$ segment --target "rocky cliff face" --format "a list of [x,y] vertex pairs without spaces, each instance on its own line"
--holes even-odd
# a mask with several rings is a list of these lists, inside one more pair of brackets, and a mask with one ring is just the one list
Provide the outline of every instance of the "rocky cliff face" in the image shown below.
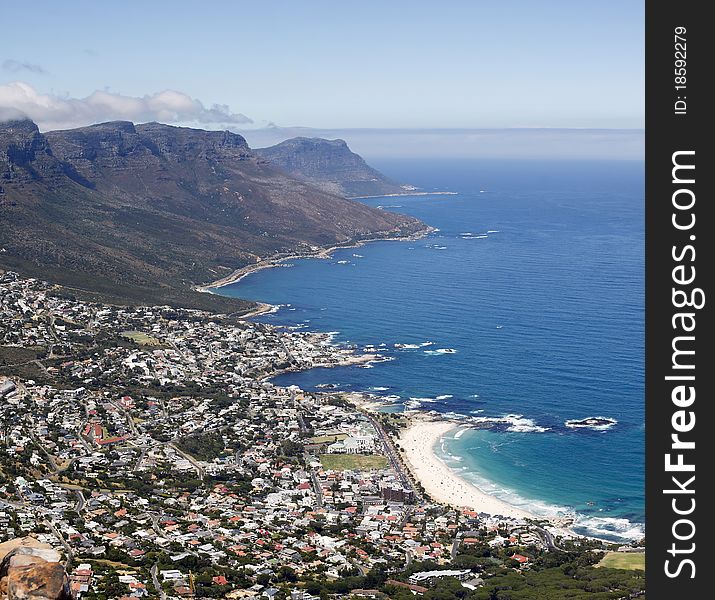
[[0,182],[12,182],[21,183],[38,180],[44,178],[55,178],[64,174],[63,165],[53,155],[46,138],[39,131],[36,125],[30,121],[15,121],[0,125]]
[[391,180],[378,171],[369,166],[359,155],[352,152],[344,140],[339,139],[333,140],[314,138],[297,137],[282,142],[274,146],[255,150],[257,154],[294,176],[309,182],[326,191],[348,197],[394,194],[406,191],[396,182]]
[[341,244],[363,239],[407,235],[424,227],[413,218],[371,208],[328,192],[295,178],[252,152],[241,135],[173,127],[156,123],[137,125],[127,122],[112,122],[73,130],[42,133],[29,121],[0,123],[0,211],[0,266],[103,295],[106,300],[124,299],[201,306],[230,301],[191,293],[192,286],[221,278],[236,269],[276,253],[309,251],[311,247]]
[[116,121],[73,130],[48,132],[45,136],[54,153],[58,158],[71,164],[86,176],[101,175],[105,169],[117,170],[156,168],[165,171],[165,162],[174,165],[191,162],[206,163],[206,167],[218,165],[225,161],[241,161],[252,157],[251,150],[242,136],[226,131],[208,131],[166,126],[158,123],[139,125],[124,121]]
[[38,542],[33,537],[15,539],[0,545],[0,600],[71,600],[71,596],[68,578],[58,553],[49,546]]

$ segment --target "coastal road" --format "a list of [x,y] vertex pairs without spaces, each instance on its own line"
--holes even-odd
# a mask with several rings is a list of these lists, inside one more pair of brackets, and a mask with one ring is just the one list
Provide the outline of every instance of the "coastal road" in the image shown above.
[[317,508],[323,508],[323,499],[322,488],[315,472],[313,468],[308,466],[312,458],[306,451],[304,454],[304,460],[309,472],[314,493],[316,497],[316,504]]
[[204,479],[205,475],[205,471],[203,467],[190,455],[186,453],[179,449],[176,445],[171,443],[167,443],[167,447],[168,446],[173,449],[176,453],[184,458],[195,468],[200,479]]
[[80,490],[75,490],[75,491],[77,498],[77,502],[75,506],[75,511],[79,514],[81,514],[85,504],[85,498],[82,491]]
[[148,450],[148,447],[143,447],[140,456],[135,464],[134,469],[133,467],[133,472],[137,472],[140,468]]
[[73,552],[71,548],[64,539],[62,535],[52,522],[49,519],[45,521],[45,525],[50,529],[55,536],[60,542],[66,551],[67,559],[64,566],[66,571],[69,572],[70,568],[72,562],[74,557]]
[[364,577],[368,574],[369,570],[368,568],[357,561],[357,560],[353,559],[349,559],[350,564],[356,568],[357,570],[358,568],[359,575]]
[[139,432],[137,429],[133,419],[131,413],[128,411],[121,405],[118,402],[110,401],[110,404],[119,411],[119,413],[125,418],[128,427],[130,431],[131,431],[135,438],[139,438]]
[[[309,470],[312,485],[316,498],[316,508],[323,508],[323,499],[322,488],[316,474],[314,469],[309,466],[312,457],[306,452],[304,452],[304,461],[306,466]],[[306,435],[309,431],[304,419],[302,412],[298,409],[297,414],[297,420],[300,428],[301,434]],[[291,392],[293,401],[295,401],[295,396],[294,392]]]
[[[306,435],[309,431],[309,430],[305,422],[302,412],[298,411],[297,414],[297,418],[299,425],[301,433],[301,434]],[[294,392],[291,392],[293,396],[294,396]]]
[[279,340],[282,347],[288,359],[289,365],[293,366],[294,365],[298,364],[298,362],[293,355],[286,345],[284,340],[282,336],[279,336]]
[[[51,312],[49,320],[49,330],[52,337],[54,341],[49,344],[47,354],[48,359],[54,358],[54,348],[55,344],[59,344],[60,340],[58,336],[55,328],[56,316]],[[42,364],[40,365],[45,372],[46,375],[47,372]]]
[[36,437],[32,428],[33,424],[33,416],[29,414],[26,414],[25,419],[26,423],[25,430],[29,437],[45,456],[52,470],[52,474],[57,474],[60,470],[55,460],[55,457],[47,451],[44,444]]
[[545,529],[541,527],[536,526],[535,530],[549,551],[561,550],[562,549],[555,545],[553,536],[550,532]]
[[414,484],[409,474],[403,465],[396,451],[391,438],[384,429],[378,419],[374,415],[366,414],[368,418],[377,432],[385,448],[388,458],[400,481],[405,488],[411,489],[417,499],[423,501],[423,496]]
[[77,437],[85,449],[88,455],[93,453],[93,448],[89,444],[85,438],[83,432],[84,427],[87,422],[88,424],[90,419],[89,410],[87,405],[84,401],[81,405],[85,413],[85,417],[84,422],[80,422],[79,426],[77,430]]
[[323,508],[323,499],[322,488],[315,472],[311,469],[310,473],[312,482],[316,497],[316,504],[317,508]]
[[158,572],[158,567],[155,563],[151,568],[150,572],[151,574],[153,584],[161,600],[166,600],[167,596],[159,582],[157,574]]
[[161,515],[155,512],[151,511],[147,511],[137,515],[137,519],[143,519],[147,517],[152,521],[152,527],[157,535],[162,535],[162,532],[159,526],[159,519]]
[[159,515],[158,515],[154,513],[150,513],[149,515],[152,522],[152,527],[154,531],[155,531],[157,535],[162,535],[162,530],[160,529],[159,520]]
[[411,506],[407,506],[406,504],[404,514],[398,525],[398,528],[401,529],[405,526],[411,517],[415,509]]

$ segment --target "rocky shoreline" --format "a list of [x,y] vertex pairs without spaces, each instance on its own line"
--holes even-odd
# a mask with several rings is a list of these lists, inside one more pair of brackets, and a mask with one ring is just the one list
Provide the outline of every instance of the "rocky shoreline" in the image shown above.
[[[426,228],[408,236],[392,237],[388,236],[359,240],[341,245],[337,245],[317,250],[313,252],[282,254],[274,255],[238,269],[227,276],[204,285],[195,287],[196,291],[207,293],[216,293],[211,290],[234,284],[251,274],[264,269],[281,267],[285,261],[311,258],[318,259],[329,259],[335,251],[342,249],[359,248],[370,242],[387,241],[414,241],[425,237],[437,229],[428,225]],[[268,312],[269,308],[262,308],[245,315],[244,318]],[[273,306],[263,303],[257,303],[265,307]]]

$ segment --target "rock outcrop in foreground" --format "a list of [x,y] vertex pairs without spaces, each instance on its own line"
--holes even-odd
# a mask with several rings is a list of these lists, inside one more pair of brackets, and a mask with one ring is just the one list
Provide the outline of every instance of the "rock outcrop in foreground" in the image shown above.
[[68,578],[64,567],[60,562],[60,556],[57,551],[31,537],[25,537],[0,544],[0,598],[10,600],[70,600],[71,597]]

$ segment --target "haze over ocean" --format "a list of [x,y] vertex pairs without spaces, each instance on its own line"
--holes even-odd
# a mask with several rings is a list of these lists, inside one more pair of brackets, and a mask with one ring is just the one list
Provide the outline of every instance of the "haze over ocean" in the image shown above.
[[[219,292],[281,305],[279,312],[261,318],[264,322],[338,333],[335,342],[377,346],[394,360],[365,368],[319,369],[277,377],[275,383],[311,389],[330,382],[339,389],[367,391],[385,396],[400,409],[406,401],[425,410],[489,418],[511,417],[445,440],[438,452],[461,474],[508,501],[529,506],[545,514],[567,509],[578,512],[577,531],[620,539],[642,536],[644,519],[644,266],[643,163],[639,161],[383,160],[373,164],[389,176],[426,190],[452,190],[459,194],[366,199],[365,203],[416,216],[440,231],[416,242],[378,242],[336,252],[331,260],[292,260],[293,268],[263,270]],[[566,420],[605,416],[618,422],[605,430],[566,427]],[[418,347],[393,348],[396,343]]]

